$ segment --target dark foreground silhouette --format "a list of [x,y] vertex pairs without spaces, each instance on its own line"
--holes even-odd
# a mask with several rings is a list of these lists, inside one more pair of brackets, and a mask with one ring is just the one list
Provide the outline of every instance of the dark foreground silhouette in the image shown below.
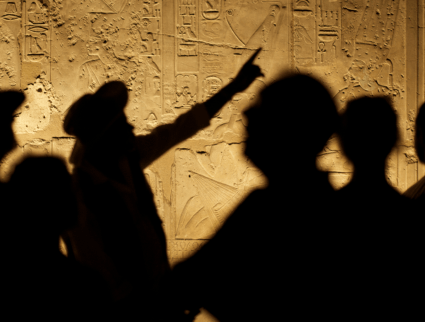
[[252,64],[259,51],[258,49],[247,62],[233,81],[205,103],[193,106],[191,110],[177,118],[174,123],[158,126],[147,136],[136,136],[132,133],[133,128],[127,121],[123,111],[128,99],[127,89],[122,82],[111,82],[104,85],[93,95],[86,95],[79,99],[70,109],[64,123],[65,131],[78,137],[71,159],[75,166],[73,175],[80,207],[79,224],[68,234],[72,249],[76,259],[99,272],[108,283],[110,293],[114,301],[121,320],[132,320],[138,318],[148,321],[157,320],[164,314],[164,319],[174,320],[190,318],[186,316],[183,310],[173,311],[173,299],[160,293],[159,289],[164,278],[170,270],[166,252],[166,243],[161,221],[156,211],[152,193],[141,171],[173,146],[195,134],[199,130],[209,125],[210,118],[236,93],[245,90],[257,77],[262,75],[259,67]]
[[400,195],[387,181],[385,170],[387,157],[396,143],[398,136],[396,115],[387,99],[383,97],[363,97],[349,103],[342,119],[341,135],[343,150],[354,165],[354,175],[350,183],[336,193],[338,209],[341,213],[338,223],[340,250],[340,277],[342,281],[339,292],[346,297],[345,301],[340,300],[340,313],[360,319],[366,315],[372,318],[399,319],[410,319],[419,312],[418,302],[424,300],[416,296],[418,287],[423,287],[422,269],[423,265],[417,255],[422,253],[423,239],[421,214],[415,212],[408,199]]
[[11,317],[15,320],[25,320],[42,319],[48,321],[94,321],[108,317],[109,300],[106,285],[98,274],[74,261],[67,258],[59,251],[59,235],[76,223],[77,215],[77,204],[72,189],[71,178],[63,162],[58,159],[46,157],[34,157],[26,159],[16,167],[9,184],[12,208],[7,217],[3,214],[3,223],[7,223],[8,246],[3,253],[5,257],[3,268],[5,284],[4,317]]
[[[415,145],[416,152],[418,156],[420,162],[425,163],[425,104],[422,105],[419,110],[416,120]],[[407,197],[414,200],[418,202],[418,207],[422,207],[422,210],[425,205],[425,176],[415,184],[408,189],[404,194]]]
[[[343,116],[343,125],[341,128],[341,137],[343,149],[348,158],[352,161],[354,168],[353,178],[349,184],[338,192],[338,198],[342,198],[346,202],[353,203],[354,208],[361,208],[368,204],[366,211],[370,213],[377,211],[381,212],[386,209],[391,210],[395,203],[406,202],[406,198],[402,197],[387,181],[385,170],[387,157],[396,143],[398,138],[398,133],[396,119],[396,115],[391,106],[384,97],[374,98],[364,97],[348,103],[346,111]],[[353,208],[347,210],[352,212]]]
[[[20,92],[14,91],[6,91],[4,92],[0,92],[0,165],[6,155],[16,146],[16,142],[14,134],[12,129],[13,115],[17,108],[21,105],[25,98],[24,94]],[[8,201],[6,185],[4,182],[0,182],[0,200]]]
[[324,173],[318,171],[315,164],[317,155],[338,126],[338,117],[335,106],[327,90],[315,80],[303,75],[295,75],[278,81],[261,92],[261,104],[247,111],[249,137],[246,144],[246,154],[267,176],[269,184],[266,189],[253,191],[228,219],[213,239],[191,258],[174,268],[172,288],[184,292],[178,299],[185,308],[204,307],[222,321],[273,321],[296,315],[298,319],[319,316],[331,306],[328,294],[333,286],[328,284],[334,269],[329,262],[327,245],[330,219],[332,215],[333,191]]
[[1,139],[0,144],[0,160],[4,158],[6,154],[14,148],[16,144],[15,138],[12,129],[13,115],[17,108],[21,105],[25,98],[24,94],[20,92],[14,91],[7,91],[5,92],[0,92],[0,135]]
[[[258,51],[248,61],[234,80],[204,104],[198,104],[171,124],[159,126],[148,136],[134,136],[123,111],[129,96],[123,83],[113,82],[104,85],[93,95],[85,95],[71,107],[64,124],[66,131],[78,138],[72,155],[74,188],[63,161],[46,157],[28,158],[18,165],[6,189],[2,185],[4,280],[4,316],[12,316],[17,320],[43,319],[54,320],[191,321],[202,306],[222,321],[272,321],[284,319],[310,320],[320,318],[333,321],[369,319],[378,320],[412,320],[422,313],[423,298],[420,294],[424,286],[422,257],[423,239],[423,208],[397,192],[387,181],[385,170],[386,160],[398,137],[395,114],[386,98],[362,98],[349,103],[341,123],[330,95],[320,83],[306,75],[292,75],[279,80],[262,91],[260,103],[246,112],[249,122],[245,154],[268,176],[268,187],[252,192],[229,218],[213,239],[191,258],[177,265],[171,273],[167,258],[164,232],[142,170],[169,149],[209,124],[209,120],[234,94],[247,88],[262,72],[253,63]],[[339,132],[345,153],[355,166],[352,182],[335,193],[328,182],[327,174],[316,170],[316,157],[334,132]],[[13,113],[23,100],[23,95],[16,92],[2,93],[1,159],[16,145],[11,126]],[[424,111],[423,105],[417,118],[416,147],[420,161],[425,162]],[[423,179],[406,193],[411,199],[423,200]],[[60,234],[68,241],[68,259],[60,253],[58,243]]]

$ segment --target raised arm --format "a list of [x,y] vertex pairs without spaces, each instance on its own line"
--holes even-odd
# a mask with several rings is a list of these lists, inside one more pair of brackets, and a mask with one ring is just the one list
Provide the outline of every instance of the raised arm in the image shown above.
[[258,77],[263,76],[260,68],[252,64],[261,50],[260,47],[249,59],[243,66],[233,81],[222,89],[215,95],[203,104],[197,104],[192,109],[178,117],[174,123],[159,126],[152,131],[149,135],[139,136],[136,137],[136,143],[141,160],[140,161],[142,168],[146,167],[172,147],[194,135],[200,130],[208,126],[210,120],[235,94],[244,90]]
[[239,92],[241,92],[248,88],[249,86],[257,77],[264,76],[261,71],[260,67],[256,65],[253,65],[255,59],[258,55],[262,49],[261,47],[255,51],[255,52],[243,66],[233,81],[223,88],[215,95],[208,100],[204,104],[211,119],[232,97],[232,96]]

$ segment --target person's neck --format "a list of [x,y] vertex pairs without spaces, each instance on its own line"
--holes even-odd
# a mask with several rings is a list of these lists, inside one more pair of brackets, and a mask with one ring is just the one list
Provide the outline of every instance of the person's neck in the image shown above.
[[[283,182],[290,180],[294,183],[294,179],[301,184],[305,184],[305,180],[314,180],[323,173],[317,169],[316,162],[316,158],[309,159],[301,157],[302,162],[296,162],[292,165],[292,169],[286,170],[286,167],[289,167],[291,165],[288,165],[277,172],[277,170],[264,172],[264,173],[268,179],[269,183],[268,187],[281,186]],[[277,166],[272,169],[278,169]]]
[[365,189],[376,189],[377,186],[387,186],[389,185],[386,178],[385,169],[385,162],[381,164],[368,164],[360,166],[355,166],[355,170],[353,176],[352,182],[357,184],[361,184]]

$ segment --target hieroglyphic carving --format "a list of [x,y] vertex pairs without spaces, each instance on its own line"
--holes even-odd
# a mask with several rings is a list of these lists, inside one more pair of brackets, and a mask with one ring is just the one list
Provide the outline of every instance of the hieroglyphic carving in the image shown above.
[[51,154],[51,142],[43,139],[34,139],[24,145],[23,149],[24,155],[37,155],[42,156]]
[[[109,80],[120,79],[124,81],[130,89],[136,91],[136,96],[141,95],[153,97],[156,105],[160,106],[161,76],[161,2],[146,0],[140,7],[138,12],[132,11],[129,21],[114,18],[115,14],[103,14],[94,12],[91,21],[90,36],[87,43],[87,48],[90,59],[81,66],[80,78],[85,78],[84,82],[90,91],[95,91],[99,86]],[[123,9],[125,13],[127,9]]]
[[18,36],[20,32],[21,24],[21,2],[16,0],[14,1],[0,1],[0,87],[13,87],[19,84],[20,63],[19,60],[19,51]]
[[[347,86],[338,94],[338,99],[346,102],[348,96],[353,97],[353,87],[359,86],[361,90],[357,95],[390,94],[393,98],[400,93],[400,90],[394,86],[393,77],[393,64],[388,55],[391,47],[395,29],[395,22],[399,9],[399,1],[384,1],[382,4],[378,1],[372,1],[368,6],[357,6],[357,10],[362,14],[362,19],[356,31],[351,32],[344,37],[344,47],[342,48],[350,58],[348,70],[344,77]],[[345,17],[351,11],[346,9],[344,13]]]
[[328,64],[334,62],[340,46],[341,40],[341,5],[340,1],[324,0],[314,0],[310,1],[294,1],[293,15],[294,19],[294,30],[293,34],[294,44],[294,57],[296,65]]
[[25,26],[26,24],[25,33],[25,56],[28,61],[39,61],[44,58],[49,58],[50,54],[50,29],[49,22],[48,7],[40,1],[36,0],[34,1],[28,1],[24,2],[25,12]]
[[215,76],[210,76],[206,78],[205,78],[202,85],[204,92],[204,101],[205,101],[216,94],[220,90],[223,85],[223,83],[221,79]]
[[198,71],[198,27],[198,0],[176,0],[177,5],[176,16],[177,14],[176,25],[176,51],[177,55],[176,66],[177,72],[194,72]]
[[163,184],[161,180],[160,179],[159,175],[150,169],[145,169],[144,174],[149,185],[153,193],[154,197],[154,203],[155,203],[158,214],[163,222],[165,222],[164,205],[164,201]]
[[203,44],[200,46],[201,50],[201,62],[200,60],[201,72],[208,74],[221,74],[225,72],[229,72],[229,70],[226,71],[224,67],[225,66],[224,57],[225,57],[223,49],[212,45]]
[[4,20],[8,21],[20,19],[21,17],[20,2],[16,1],[1,1],[0,4],[0,17]]
[[[135,134],[147,134],[159,125],[172,122],[196,103],[205,101],[230,82],[250,54],[260,46],[264,49],[256,60],[266,77],[255,81],[253,88],[234,96],[212,119],[209,126],[169,151],[145,170],[167,235],[170,261],[174,262],[188,257],[212,236],[223,221],[250,191],[264,182],[264,177],[243,154],[247,123],[243,111],[254,101],[258,91],[275,79],[280,70],[291,68],[310,73],[329,85],[337,103],[343,106],[349,99],[365,95],[391,94],[400,115],[403,111],[405,48],[404,16],[406,1],[392,0],[173,0],[118,0],[114,1],[92,0],[59,6],[62,0],[24,1],[0,1],[0,87],[19,86],[19,76],[31,104],[24,103],[15,120],[15,131],[19,140],[20,151],[69,155],[72,140],[59,133],[64,115],[72,102],[86,92],[93,92],[105,82],[116,79],[124,81],[129,89],[129,103],[125,111],[128,119],[135,127]],[[345,183],[352,169],[335,142],[331,141],[318,158],[319,168],[338,172],[338,187]],[[404,126],[412,134],[415,114],[409,109]],[[60,105],[51,103],[53,88],[65,103]],[[49,70],[52,70],[51,89],[47,90],[46,80],[50,81]],[[24,67],[24,72],[12,61],[16,58]],[[53,15],[54,4],[58,8]]]
[[337,57],[336,56],[339,51],[341,38],[340,34],[341,26],[341,4],[338,2],[326,0],[321,0],[318,6],[318,52],[318,57],[316,61],[320,64],[328,64],[334,62]]
[[104,83],[113,80],[121,80],[126,84],[132,95],[128,109],[129,121],[133,123],[137,133],[147,133],[152,129],[154,124],[160,123],[163,110],[162,97],[162,4],[162,0],[140,0],[133,4],[127,2],[112,12],[104,12],[104,8],[93,9],[89,16],[90,29],[86,44],[88,59],[81,64],[78,83],[82,91],[95,91]]
[[206,242],[205,240],[199,240],[195,241],[187,240],[176,240],[170,239],[167,243],[167,249],[168,257],[172,263],[178,262],[178,261],[189,257],[201,248]]
[[176,239],[207,239],[211,238],[238,204],[241,199],[248,194],[251,190],[264,184],[262,174],[252,166],[246,158],[241,158],[240,146],[236,144],[230,145],[223,142],[207,147],[207,151],[196,151],[186,150],[176,151],[175,159],[178,171],[177,180],[184,189],[177,189],[176,217]]
[[315,55],[314,48],[316,48],[316,24],[315,20],[316,16],[315,0],[310,1],[294,1],[294,8],[293,12],[294,20],[294,57],[297,64],[303,65],[315,62]]
[[219,38],[222,34],[224,29],[223,23],[219,20],[214,20],[216,21],[203,21],[201,25],[201,28],[203,35],[209,38],[215,39]]
[[[385,0],[381,1],[375,0],[362,1],[354,0],[331,1],[325,0],[316,0],[316,13],[313,15],[316,19],[317,40],[316,61],[303,62],[297,59],[297,51],[294,52],[294,63],[296,67],[320,75],[323,71],[327,77],[322,79],[332,84],[336,102],[340,111],[344,110],[346,102],[364,95],[372,96],[379,95],[388,95],[397,109],[403,105],[402,88],[404,81],[402,71],[398,76],[398,82],[395,78],[394,54],[390,56],[396,29],[399,28],[399,38],[404,27],[395,23],[402,9],[400,0]],[[328,146],[333,144],[329,143],[322,152],[318,161],[324,170],[344,171],[348,172],[352,171],[339,146],[329,150]],[[397,164],[393,161],[387,168],[391,182],[395,185],[394,175]],[[343,76],[335,77],[330,77],[333,72]],[[397,66],[400,71],[404,68]],[[390,160],[395,160],[394,155]]]
[[221,8],[221,1],[223,0],[202,0],[202,14],[205,19],[211,20],[216,19],[220,16]]
[[197,102],[198,79],[196,75],[177,75],[176,80],[176,101],[174,104],[174,108],[183,108],[188,109]]

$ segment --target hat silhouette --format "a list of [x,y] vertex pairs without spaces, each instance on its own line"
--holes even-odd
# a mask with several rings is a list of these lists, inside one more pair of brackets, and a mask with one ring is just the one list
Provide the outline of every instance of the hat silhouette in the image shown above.
[[88,142],[105,129],[114,121],[117,116],[122,114],[125,106],[128,100],[128,95],[126,85],[119,81],[112,81],[100,87],[96,93],[84,95],[74,103],[71,106],[64,120],[64,129],[68,134],[77,136],[83,143]]

